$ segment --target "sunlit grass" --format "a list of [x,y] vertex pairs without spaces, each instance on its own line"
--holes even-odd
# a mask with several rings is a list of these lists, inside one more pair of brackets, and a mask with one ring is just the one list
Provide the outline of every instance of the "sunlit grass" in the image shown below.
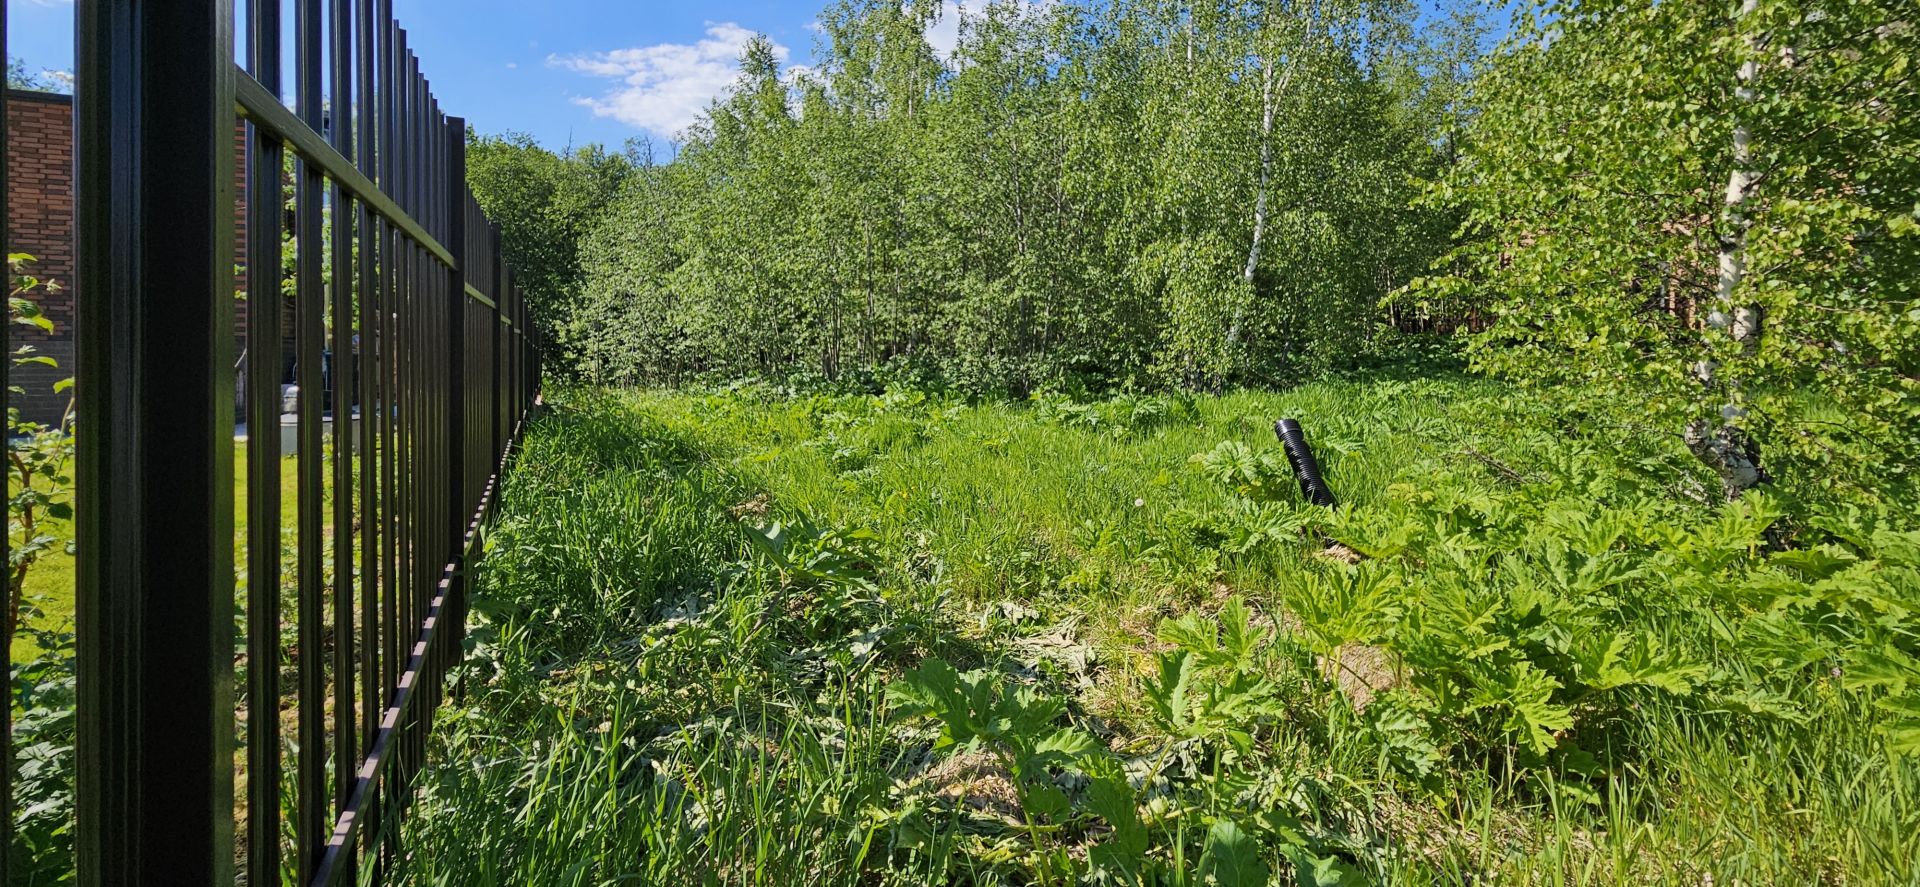
[[[1189,463],[1225,440],[1272,452],[1274,418],[1300,418],[1351,521],[1362,521],[1415,490],[1462,496],[1435,466],[1552,484],[1559,404],[1486,382],[1444,378],[1421,382],[1325,382],[1290,390],[1162,400],[1163,413],[929,399],[788,397],[765,390],[572,393],[529,431],[477,576],[473,662],[441,723],[421,805],[406,826],[404,882],[428,884],[947,884],[1029,883],[1045,879],[1028,829],[995,825],[991,771],[942,770],[929,723],[893,715],[883,688],[927,657],[989,668],[1072,701],[1072,719],[1123,752],[1157,748],[1144,703],[1161,620],[1192,611],[1212,619],[1230,595],[1277,614],[1302,576],[1324,569],[1324,540],[1309,532],[1235,540],[1235,497]],[[1593,884],[1775,882],[1813,871],[1851,884],[1911,878],[1920,844],[1920,779],[1910,761],[1889,756],[1868,703],[1819,686],[1796,696],[1807,718],[1729,735],[1727,718],[1655,695],[1602,735],[1623,749],[1614,775],[1593,783],[1548,767],[1537,781],[1514,781],[1490,761],[1454,760],[1426,782],[1398,772],[1363,714],[1295,669],[1311,662],[1283,618],[1271,661],[1292,707],[1239,777],[1286,788],[1305,831],[1355,842],[1340,854],[1377,880],[1399,883]],[[1196,883],[1209,816],[1248,814],[1232,791],[1205,789],[1199,809],[1153,811],[1154,853],[1170,883]],[[750,530],[782,523],[812,574],[771,563]],[[834,571],[872,568],[872,594],[837,584]],[[1683,645],[1698,627],[1651,623],[1643,628]],[[1685,477],[1656,464],[1646,470],[1685,500]],[[852,534],[824,548],[807,548],[810,528]],[[1662,460],[1660,452],[1623,446],[1609,458]],[[1071,858],[1081,837],[1039,835]],[[1548,418],[1488,423],[1506,409]]]
[[[36,562],[29,571],[24,590],[25,595],[39,604],[43,614],[33,622],[39,628],[56,629],[73,624],[76,582],[74,559],[62,544]],[[247,526],[247,460],[244,443],[235,442],[235,535],[236,551],[243,550]],[[287,456],[283,461],[281,476],[281,504],[282,526],[293,526],[297,520],[298,502],[295,468],[298,459]],[[64,542],[73,538],[71,522],[48,518],[42,522],[42,531]],[[15,639],[13,652],[15,657],[30,656],[36,650],[32,637],[23,636]]]

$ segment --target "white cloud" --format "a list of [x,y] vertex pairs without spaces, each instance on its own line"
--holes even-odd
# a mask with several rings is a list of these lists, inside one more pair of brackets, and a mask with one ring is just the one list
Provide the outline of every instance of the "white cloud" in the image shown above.
[[[984,13],[991,0],[946,0],[941,5],[941,15],[926,32],[926,41],[940,59],[951,59],[959,44],[961,16],[976,17]],[[1020,5],[1027,11],[1050,6],[1053,0],[1021,0]]]
[[[708,24],[705,38],[691,44],[666,43],[579,56],[549,56],[548,64],[591,76],[617,80],[620,84],[601,96],[574,100],[599,116],[611,117],[662,137],[673,138],[692,124],[713,99],[726,93],[738,75],[738,59],[755,33],[732,22]],[[773,47],[775,57],[783,66],[791,51],[776,42]]]
[[961,14],[976,15],[986,6],[984,0],[964,0],[960,2],[947,0],[941,4],[941,15],[926,32],[926,40],[939,58],[951,58],[958,45]]

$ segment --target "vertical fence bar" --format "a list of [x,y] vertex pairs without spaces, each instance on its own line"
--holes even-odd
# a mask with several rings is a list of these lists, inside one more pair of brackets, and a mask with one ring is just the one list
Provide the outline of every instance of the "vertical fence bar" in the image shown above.
[[[447,290],[451,272],[446,268],[429,268],[432,297],[429,319],[432,415],[429,429],[433,439],[431,472],[434,492],[431,509],[433,543],[430,550],[441,556],[453,550],[447,533],[448,513],[456,509],[448,495],[446,467],[450,460],[447,415],[451,406],[447,381],[451,364],[447,322],[454,303]],[[423,89],[428,89],[428,125],[425,133],[433,168],[428,180],[428,209],[435,224],[436,236],[453,251],[460,249],[450,236],[443,198],[448,168],[446,122],[423,77]],[[431,724],[431,715],[438,702],[437,660],[430,656],[426,703],[421,710],[421,751],[424,764],[424,737]],[[443,557],[435,556],[435,574]],[[435,587],[442,580],[436,575]],[[429,599],[436,593],[430,589]]]
[[[360,577],[361,631],[359,663],[363,712],[361,727],[363,753],[379,727],[379,714],[384,708],[381,677],[382,626],[379,620],[381,510],[378,496],[379,458],[377,430],[379,421],[377,322],[380,296],[377,267],[384,236],[376,227],[386,225],[369,211],[366,201],[359,202],[359,278],[360,284],[358,368],[359,416]],[[357,166],[369,176],[375,175],[378,126],[375,74],[375,12],[372,0],[358,0],[355,23],[357,49],[359,134]],[[370,848],[379,827],[377,805],[371,806],[362,827],[363,846]]]
[[508,269],[503,278],[499,299],[500,311],[499,316],[500,328],[498,332],[501,348],[498,386],[499,392],[498,420],[500,424],[497,433],[503,447],[510,440],[511,416],[511,392],[510,379],[513,343],[510,319],[511,298],[514,284],[512,270]]
[[[333,813],[345,810],[353,787],[359,748],[356,739],[355,663],[354,488],[353,384],[355,372],[354,323],[354,203],[338,178],[331,181],[330,203],[332,212],[331,351],[329,389],[331,393],[333,594],[332,707]],[[331,0],[329,14],[331,144],[344,157],[354,157],[352,0]]]
[[[413,576],[409,523],[411,518],[410,416],[414,406],[408,382],[414,345],[409,339],[412,308],[412,248],[406,239],[397,237],[394,274],[394,301],[391,316],[393,341],[392,368],[395,411],[393,417],[394,512],[395,580],[395,642],[392,651],[397,675],[405,667]],[[406,41],[404,29],[394,28],[394,71],[391,85],[394,138],[392,193],[403,209],[411,210],[411,130],[407,124],[411,94],[406,71]],[[398,792],[389,784],[386,799],[390,811],[398,810]]]
[[[471,513],[466,507],[465,445],[467,440],[465,424],[466,355],[465,346],[467,314],[466,270],[472,257],[467,227],[466,190],[465,120],[454,116],[444,121],[442,142],[447,162],[443,184],[442,203],[448,228],[446,241],[455,252],[455,262],[447,273],[446,290],[448,354],[445,363],[449,374],[445,391],[448,407],[446,430],[448,463],[446,470],[448,501],[445,528],[453,555],[454,571],[450,597],[455,623],[465,594],[467,552],[458,547]],[[444,670],[450,661],[442,654],[439,670]],[[441,683],[437,675],[434,684],[437,691]]]
[[498,306],[493,309],[493,457],[495,470],[505,470],[505,452],[507,448],[507,387],[504,382],[507,377],[507,337],[501,329],[508,317],[500,310],[507,306],[507,291],[513,279],[513,271],[507,270],[507,252],[501,243],[498,224],[493,229],[493,250],[499,259],[499,274],[493,287],[493,303]]
[[[246,417],[248,426],[247,583],[247,753],[249,825],[246,868],[250,885],[272,883],[279,878],[281,861],[281,801],[280,664],[282,654],[280,600],[281,515],[280,386],[282,379],[282,231],[284,219],[283,144],[274,133],[257,125],[250,125],[246,204],[248,215],[248,299]],[[248,73],[277,96],[282,84],[281,16],[279,0],[249,0],[247,51]]]
[[232,354],[234,50],[232,0],[91,0],[76,7],[77,269],[78,424],[76,497],[78,654],[76,845],[78,883],[85,885],[232,884],[233,880],[233,397]]
[[[442,511],[440,518],[442,550],[449,553],[452,571],[440,618],[449,622],[456,609],[465,557],[459,548],[460,528],[467,520],[461,513],[462,468],[464,464],[459,423],[462,415],[459,384],[464,375],[464,353],[460,347],[465,301],[463,270],[467,253],[464,237],[464,217],[453,200],[456,146],[452,134],[458,127],[457,121],[441,112],[437,115],[440,173],[436,178],[436,200],[447,247],[456,257],[438,284],[441,291],[441,319],[440,332],[443,354],[440,373],[443,420],[438,431],[446,464],[441,471]],[[447,646],[443,641],[435,648],[432,687],[434,703],[428,710],[427,724],[444,693],[442,677],[447,671]]]
[[[402,286],[401,309],[396,315],[404,348],[396,356],[400,379],[400,461],[403,502],[400,540],[405,553],[402,616],[405,625],[413,625],[419,584],[418,496],[418,382],[418,249],[409,243],[401,254]],[[416,195],[420,176],[418,166],[417,96],[412,55],[407,49],[406,30],[400,30],[401,67],[397,75],[396,89],[401,101],[400,136],[398,143],[401,163],[400,184],[404,208],[417,216],[419,202]],[[401,661],[406,662],[406,646],[402,646]]]
[[[0,713],[0,884],[10,883],[13,806],[12,770],[13,766],[11,694],[9,689],[9,702]],[[6,262],[7,287],[11,293],[12,281],[8,227],[10,221],[8,125],[6,96],[0,92],[0,262]],[[0,415],[6,414],[10,397],[9,371],[11,364],[10,329],[12,325],[10,316],[8,321],[0,324]],[[0,0],[0,59],[8,58],[7,23],[7,0]],[[0,644],[4,644],[6,655],[6,673],[11,675],[13,636],[16,628],[9,617]],[[10,530],[0,534],[0,563],[10,563]]]
[[[418,525],[422,551],[419,592],[414,619],[416,624],[426,616],[437,587],[443,549],[439,535],[439,431],[440,391],[438,383],[440,312],[442,304],[439,287],[445,275],[422,255],[418,266],[420,291],[418,374],[421,410],[419,415],[420,455],[416,464],[421,476],[421,499]],[[435,178],[441,172],[437,163],[438,131],[434,126],[434,108],[427,80],[416,55],[414,62],[419,115],[417,125],[420,170],[419,211],[433,231],[438,231],[438,217],[433,200]],[[432,704],[432,681],[425,681],[419,688],[422,704],[412,709],[410,740],[413,763],[406,776],[410,782],[424,765],[424,732],[427,714]]]
[[[409,654],[413,648],[418,626],[423,615],[433,567],[430,555],[428,494],[430,474],[426,466],[428,395],[424,379],[429,366],[426,334],[428,302],[426,262],[418,245],[409,248],[409,310],[405,313],[411,344],[406,360],[409,393],[407,461],[411,497],[407,529],[412,581],[407,613]],[[425,181],[427,177],[424,90],[417,56],[410,51],[406,55],[406,87],[408,91],[407,139],[409,211],[417,218],[423,217]],[[417,712],[408,710],[405,765],[401,772],[401,784],[409,785],[418,766],[416,735]],[[411,790],[406,792],[406,803],[411,805]]]
[[[394,316],[398,303],[399,236],[395,229],[387,225],[382,242],[381,283],[381,307],[378,332],[380,353],[381,519],[383,573],[381,595],[383,634],[382,675],[383,701],[391,702],[397,681],[402,630],[399,607],[399,573],[396,416],[398,344]],[[380,39],[377,81],[380,187],[390,197],[397,198],[398,118],[398,91],[396,87],[397,32],[392,13],[392,0],[376,0],[376,26]],[[384,816],[389,789],[382,785],[380,802],[371,805],[377,819]],[[383,848],[388,856],[396,845],[390,841]]]
[[[323,274],[323,198],[325,183],[320,167],[304,156],[299,158],[296,188],[296,282],[295,311],[297,411],[296,438],[297,533],[296,537],[297,741],[294,806],[297,871],[306,872],[316,864],[326,835],[325,702],[323,535],[324,480],[321,424],[324,387],[322,371],[326,298]],[[303,122],[317,134],[326,130],[322,75],[322,0],[298,0],[295,28],[296,108]]]
[[[407,364],[413,347],[407,339],[407,319],[411,311],[410,294],[411,247],[405,238],[396,236],[391,275],[391,304],[388,314],[391,349],[389,366],[391,413],[389,417],[391,481],[390,491],[392,551],[392,613],[390,622],[394,634],[389,652],[396,681],[406,663],[408,601],[412,585],[407,525],[410,513],[407,450],[408,415],[413,406],[406,386]],[[394,199],[407,208],[409,133],[405,124],[410,90],[406,87],[404,31],[390,24],[391,78],[388,83],[390,105],[387,112],[393,137],[387,188]],[[384,792],[388,813],[398,810],[397,793],[390,782]],[[397,693],[397,687],[390,685],[389,694]]]

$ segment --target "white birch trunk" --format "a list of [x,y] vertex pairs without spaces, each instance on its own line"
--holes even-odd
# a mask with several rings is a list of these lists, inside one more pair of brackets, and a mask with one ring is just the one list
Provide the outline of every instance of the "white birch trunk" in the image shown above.
[[[1749,197],[1755,178],[1752,160],[1752,132],[1744,116],[1755,98],[1754,83],[1758,73],[1759,37],[1751,34],[1745,38],[1745,57],[1737,71],[1732,166],[1723,202],[1723,232],[1720,239],[1715,304],[1706,322],[1715,332],[1727,334],[1748,353],[1757,348],[1762,322],[1758,305],[1735,303],[1746,270]],[[1714,418],[1699,417],[1688,425],[1684,438],[1691,451],[1720,476],[1727,499],[1737,499],[1744,491],[1768,480],[1760,462],[1758,446],[1737,424],[1746,412],[1739,404],[1737,388],[1729,384],[1727,399]],[[1708,357],[1696,365],[1696,376],[1711,390],[1718,366]],[[1735,21],[1739,23],[1758,10],[1758,0],[1743,0]]]
[[[1743,115],[1755,98],[1753,82],[1757,76],[1758,39],[1749,35],[1746,41],[1747,56],[1739,67],[1735,92],[1737,117],[1733,135],[1733,164],[1724,198],[1724,214],[1727,233],[1722,239],[1718,260],[1719,275],[1716,290],[1716,311],[1709,321],[1715,328],[1727,333],[1744,346],[1752,347],[1759,333],[1758,311],[1752,306],[1736,306],[1734,300],[1746,269],[1746,244],[1748,227],[1747,205],[1753,181],[1751,131]],[[1757,0],[1743,0],[1739,18],[1744,18],[1757,10]]]
[[[1259,145],[1259,169],[1256,191],[1252,238],[1243,278],[1249,293],[1252,288],[1259,262],[1268,218],[1268,209],[1272,164],[1272,133],[1274,121],[1276,92],[1284,91],[1286,83],[1292,72],[1291,68],[1284,72],[1277,87],[1274,81],[1275,63],[1268,57],[1263,66],[1262,111]],[[1244,321],[1245,304],[1235,306],[1233,319],[1227,332],[1226,340],[1230,348],[1238,343]]]
[[1272,162],[1272,132],[1275,109],[1274,104],[1273,62],[1270,58],[1264,66],[1263,79],[1263,109],[1259,150],[1260,157],[1258,182],[1255,202],[1252,240],[1243,278],[1249,285],[1253,282],[1258,264],[1267,220],[1268,196]]

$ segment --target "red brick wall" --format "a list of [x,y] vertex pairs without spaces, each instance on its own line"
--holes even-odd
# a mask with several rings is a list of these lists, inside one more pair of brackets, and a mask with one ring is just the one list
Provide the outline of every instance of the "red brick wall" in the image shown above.
[[[71,96],[11,90],[7,91],[8,249],[35,257],[22,271],[59,287],[30,295],[55,326],[51,335],[16,325],[9,331],[12,346],[32,345],[38,353],[56,359],[58,369],[34,364],[12,368],[11,381],[25,392],[13,399],[27,421],[56,424],[69,404],[71,392],[54,393],[53,384],[74,374],[73,113]],[[246,288],[245,252],[246,218],[244,199],[246,140],[244,126],[236,124],[235,225],[236,291]],[[246,301],[236,301],[236,338],[243,340],[247,313]]]
[[11,368],[11,382],[25,391],[13,399],[27,420],[51,424],[58,421],[70,401],[71,392],[54,393],[53,383],[71,375],[74,367],[73,327],[74,319],[73,176],[73,108],[69,96],[8,90],[7,98],[8,250],[35,257],[22,271],[59,288],[30,295],[55,326],[51,335],[21,326],[10,327],[11,346],[29,345],[60,363],[59,369],[33,364]]

